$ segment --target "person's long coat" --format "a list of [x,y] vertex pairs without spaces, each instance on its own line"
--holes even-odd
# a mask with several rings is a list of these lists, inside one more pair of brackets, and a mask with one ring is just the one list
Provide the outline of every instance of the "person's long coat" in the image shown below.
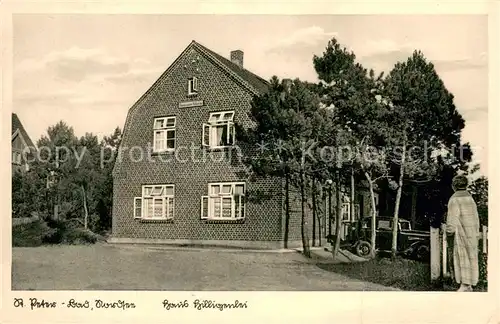
[[476,204],[468,191],[458,191],[453,194],[448,203],[448,209],[446,227],[447,234],[454,234],[453,261],[453,265],[456,282],[473,286],[477,284],[479,276],[478,253],[479,227],[479,219]]

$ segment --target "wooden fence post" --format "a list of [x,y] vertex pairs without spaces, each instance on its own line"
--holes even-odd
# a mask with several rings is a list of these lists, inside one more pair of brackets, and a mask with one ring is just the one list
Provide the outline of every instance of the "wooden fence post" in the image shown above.
[[439,228],[435,228],[431,227],[430,230],[430,248],[431,256],[430,254],[431,268],[431,282],[438,280],[440,276],[441,272],[441,250],[440,237]]
[[487,245],[488,235],[488,227],[485,225],[483,225],[482,230],[482,236],[483,250],[482,248],[483,254],[487,254],[488,244]]
[[448,267],[447,263],[448,259],[448,250],[446,233],[443,230],[443,234],[439,236],[442,241],[442,255],[441,253],[442,259],[442,270],[443,278],[447,278],[449,276],[448,273]]

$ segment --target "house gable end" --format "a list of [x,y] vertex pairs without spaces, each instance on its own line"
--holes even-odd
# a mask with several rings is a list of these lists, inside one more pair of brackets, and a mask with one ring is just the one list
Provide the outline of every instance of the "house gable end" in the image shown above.
[[17,149],[15,150],[21,151],[25,149],[28,145],[19,129],[17,129],[12,135],[12,149]]
[[32,149],[36,149],[36,148],[28,134],[24,128],[20,120],[17,115],[18,114],[12,113],[11,124],[12,128],[11,126],[12,141],[14,141],[14,138],[19,135],[18,134],[22,135],[22,139],[25,146],[29,147]]
[[[174,79],[178,80],[178,73],[197,75],[197,64],[209,64],[226,76],[227,80],[232,80],[227,82],[232,82],[249,96],[252,96],[259,93],[258,89],[245,80],[240,76],[232,71],[227,65],[219,59],[209,50],[194,41],[188,45],[167,69],[137,101],[129,110],[125,122],[121,146],[125,147],[135,140],[129,136],[137,136],[130,133],[137,133],[134,128],[139,127],[144,128],[144,131],[153,129],[142,122],[136,121],[136,119],[142,119],[138,116],[144,111],[142,107],[147,106],[149,108],[151,102],[155,102],[156,105],[163,100],[166,94],[172,91],[172,97],[177,97],[180,101],[187,101],[196,100],[196,98],[190,98],[187,93],[187,78],[185,83],[181,83],[175,91],[171,87]],[[113,169],[113,175],[116,176],[119,170],[121,164],[118,160]],[[179,91],[185,91],[179,95]]]
[[[132,106],[128,111],[126,118],[125,123],[122,134],[122,138],[119,150],[123,149],[123,145],[126,143],[129,138],[131,123],[136,113],[140,108],[142,103],[157,89],[159,84],[168,76],[171,71],[181,59],[193,46],[193,42],[189,45],[188,45],[174,61],[160,76],[149,88]],[[114,165],[112,173],[116,177],[120,163],[119,159]]]

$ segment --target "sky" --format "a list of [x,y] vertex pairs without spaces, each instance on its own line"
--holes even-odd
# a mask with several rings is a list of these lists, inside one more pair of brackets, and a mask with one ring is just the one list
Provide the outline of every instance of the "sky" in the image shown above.
[[62,120],[73,127],[77,136],[90,132],[102,136],[110,134],[118,126],[123,129],[127,111],[193,39],[227,58],[231,50],[240,49],[244,51],[244,67],[266,79],[274,75],[283,78],[298,78],[310,81],[317,79],[312,63],[313,55],[321,55],[330,39],[334,37],[344,46],[353,51],[361,64],[378,72],[389,72],[396,62],[406,60],[415,49],[421,50],[433,64],[448,89],[455,97],[455,105],[466,121],[466,126],[462,133],[462,141],[471,143],[474,150],[474,161],[481,164],[481,173],[487,176],[488,118],[488,33],[487,15],[304,15],[300,16],[274,15],[175,15],[20,14],[13,17],[13,112],[17,113],[31,138],[35,142],[46,133],[47,128]]

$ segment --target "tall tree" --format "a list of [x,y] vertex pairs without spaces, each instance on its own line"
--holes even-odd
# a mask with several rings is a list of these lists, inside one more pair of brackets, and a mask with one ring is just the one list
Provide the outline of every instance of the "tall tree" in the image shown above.
[[306,214],[308,179],[312,162],[304,153],[304,146],[307,146],[315,135],[314,118],[319,106],[319,101],[317,97],[310,89],[310,85],[299,80],[285,80],[281,81],[274,76],[270,82],[270,88],[268,92],[253,99],[250,116],[256,125],[247,129],[238,129],[238,138],[240,143],[248,148],[243,150],[246,154],[245,162],[255,174],[280,178],[285,181],[286,209],[286,224],[289,220],[290,186],[297,188],[300,194],[301,204],[301,229],[304,254],[309,257],[310,253]]
[[37,146],[40,151],[40,161],[46,170],[47,182],[50,178],[52,185],[49,191],[54,208],[54,218],[65,218],[75,212],[75,206],[70,202],[75,199],[75,195],[80,195],[71,186],[71,176],[74,172],[75,168],[75,163],[74,154],[78,140],[74,133],[73,127],[68,126],[65,122],[61,121],[54,126],[50,126],[47,130],[47,135],[43,135],[38,141]]
[[88,230],[89,224],[89,216],[93,218],[93,228],[98,221],[98,216],[95,211],[97,207],[98,195],[99,187],[104,184],[104,178],[105,176],[100,168],[100,156],[101,148],[97,136],[90,133],[87,133],[79,139],[76,149],[78,160],[75,164],[75,170],[71,177],[73,183],[81,194],[81,205],[83,210],[84,228]]
[[122,132],[120,128],[116,127],[112,134],[103,138],[100,144],[101,148],[101,161],[100,169],[104,176],[103,183],[97,188],[99,192],[98,195],[99,199],[97,203],[97,212],[99,216],[99,228],[102,232],[111,229],[112,221],[113,197],[113,180],[112,171],[116,161],[118,152],[122,137]]
[[[324,105],[328,107],[334,116],[331,129],[342,135],[335,140],[325,144],[337,147],[346,145],[352,149],[348,156],[343,155],[335,161],[337,169],[343,172],[349,170],[352,175],[359,173],[363,174],[368,181],[371,196],[373,223],[375,223],[376,212],[374,187],[380,176],[386,174],[386,163],[383,154],[377,154],[377,159],[367,159],[365,150],[387,144],[386,136],[388,101],[382,98],[381,93],[383,74],[376,76],[373,71],[368,72],[360,63],[356,62],[356,57],[354,53],[341,46],[335,38],[330,41],[321,57],[315,56],[313,60],[316,71],[323,87],[321,92]],[[375,238],[372,236],[372,252],[375,247]]]
[[237,129],[236,136],[241,149],[244,154],[243,161],[246,165],[250,173],[258,176],[275,178],[284,182],[285,200],[285,221],[284,246],[288,247],[288,237],[290,217],[290,203],[291,179],[290,162],[292,158],[287,150],[282,149],[282,144],[289,139],[290,135],[287,131],[288,111],[283,107],[285,96],[289,89],[289,83],[281,81],[275,76],[270,81],[270,87],[268,92],[259,96],[255,96],[251,102],[251,109],[249,113],[249,117],[253,122],[252,127],[244,128],[240,125],[236,125]]
[[33,164],[31,175],[36,177],[46,185],[47,198],[54,201],[60,220],[73,222],[77,225],[96,231],[101,231],[109,229],[111,225],[112,191],[112,170],[116,153],[121,137],[121,130],[117,127],[114,132],[99,142],[97,136],[88,133],[80,138],[76,137],[72,128],[62,121],[48,128],[47,135],[41,137],[38,143],[41,159]]
[[[385,93],[390,99],[392,110],[390,114],[391,132],[398,150],[393,152],[394,172],[398,178],[394,185],[397,191],[393,219],[393,231],[392,254],[394,258],[397,252],[397,231],[399,219],[399,209],[404,180],[427,178],[435,172],[436,166],[435,160],[430,158],[433,152],[446,148],[460,141],[460,134],[465,122],[458,112],[453,102],[453,96],[447,89],[434,68],[433,64],[427,61],[422,52],[416,50],[406,62],[396,64],[385,81]],[[415,148],[419,149],[419,157],[415,157]],[[423,153],[421,151],[426,148]]]

